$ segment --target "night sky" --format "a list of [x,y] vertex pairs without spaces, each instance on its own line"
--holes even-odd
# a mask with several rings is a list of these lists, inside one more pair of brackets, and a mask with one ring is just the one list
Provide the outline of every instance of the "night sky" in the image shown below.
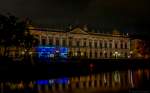
[[55,25],[55,24],[59,25],[78,24],[88,24],[94,27],[99,28],[117,28],[123,30],[121,31],[130,32],[148,32],[150,29],[150,13],[149,0],[0,0],[0,13],[4,13],[9,12],[19,17],[28,17],[32,20],[34,24],[45,27],[50,27],[51,24]]

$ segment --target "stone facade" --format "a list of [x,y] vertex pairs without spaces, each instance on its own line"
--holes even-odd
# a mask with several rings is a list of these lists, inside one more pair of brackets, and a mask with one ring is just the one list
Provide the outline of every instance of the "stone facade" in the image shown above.
[[69,31],[60,30],[54,29],[43,29],[39,28],[29,27],[31,33],[36,36],[39,40],[39,45],[46,45],[60,47],[68,47],[69,49],[69,53],[68,53],[70,57],[81,57],[98,59],[117,58],[126,58],[129,56],[130,52],[130,38],[126,35],[122,35],[118,33],[115,33],[118,31],[113,31],[113,33],[111,34],[97,33],[91,32],[84,28],[83,29],[79,27],[74,28]]

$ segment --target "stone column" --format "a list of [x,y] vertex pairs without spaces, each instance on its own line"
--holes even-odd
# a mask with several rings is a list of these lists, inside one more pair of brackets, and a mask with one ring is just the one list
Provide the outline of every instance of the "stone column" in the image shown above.
[[96,47],[94,45],[94,40],[92,38],[92,48]]
[[102,48],[106,47],[105,46],[105,40],[102,40]]
[[79,86],[81,89],[84,88],[83,85],[83,81],[80,81],[79,84]]
[[63,46],[63,42],[64,38],[60,37],[60,41],[58,42],[60,42],[60,46]]
[[46,43],[48,46],[49,44],[49,36],[47,36]]
[[89,81],[86,81],[86,88],[89,88]]
[[128,40],[127,47],[130,51],[130,40]]
[[94,88],[94,83],[95,83],[93,79],[91,83],[92,88]]
[[112,40],[112,49],[116,48],[115,47],[115,40]]
[[42,38],[41,34],[39,37],[39,41],[40,45],[42,44],[42,40],[41,36]]
[[120,50],[121,47],[121,43],[119,39],[118,41],[118,47]]
[[56,37],[53,37],[53,45],[56,45]]

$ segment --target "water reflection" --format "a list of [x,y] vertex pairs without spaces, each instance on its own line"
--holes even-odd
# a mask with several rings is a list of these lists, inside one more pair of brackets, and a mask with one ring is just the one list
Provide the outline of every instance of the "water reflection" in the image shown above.
[[136,70],[118,71],[107,72],[103,72],[96,74],[92,74],[85,76],[67,77],[51,79],[43,80],[34,80],[29,82],[21,81],[15,81],[17,82],[12,81],[2,82],[1,80],[1,93],[7,93],[11,91],[23,91],[21,92],[26,93],[30,91],[38,93],[51,93],[49,92],[56,93],[63,93],[70,92],[68,93],[77,92],[81,92],[85,93],[88,92],[105,91],[115,91],[124,90],[128,90],[132,88],[141,88],[142,86],[147,87],[145,86],[149,86],[145,83],[149,84],[150,78],[150,69],[140,69]]

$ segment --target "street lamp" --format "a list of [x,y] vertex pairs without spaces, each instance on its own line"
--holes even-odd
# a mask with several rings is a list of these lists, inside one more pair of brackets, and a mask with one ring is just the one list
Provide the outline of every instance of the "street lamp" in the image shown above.
[[117,60],[118,56],[120,56],[120,52],[119,54],[116,50],[116,52],[114,52],[113,57],[114,55]]

